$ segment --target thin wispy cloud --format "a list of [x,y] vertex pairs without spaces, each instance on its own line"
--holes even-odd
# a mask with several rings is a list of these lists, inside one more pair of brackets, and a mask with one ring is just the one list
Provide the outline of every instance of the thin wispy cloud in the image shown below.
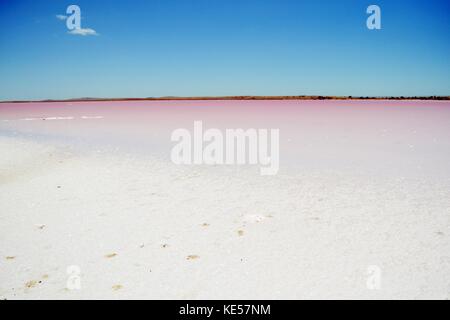
[[65,15],[57,14],[56,17],[58,20],[66,20],[67,18],[67,16]]
[[90,36],[96,36],[100,35],[93,29],[89,28],[78,28],[80,29],[75,29],[68,32],[68,33],[73,35]]

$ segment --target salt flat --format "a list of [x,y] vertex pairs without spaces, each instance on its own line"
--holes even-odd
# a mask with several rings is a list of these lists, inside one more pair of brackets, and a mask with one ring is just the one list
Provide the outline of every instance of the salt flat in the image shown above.
[[[0,105],[0,299],[68,299],[137,298],[212,299],[387,298],[450,298],[450,141],[450,105],[446,102],[357,102],[253,101],[247,102],[201,101],[195,102],[95,103]],[[280,128],[280,173],[274,176],[260,176],[257,166],[177,166],[169,161],[170,132],[176,128],[192,126],[193,120],[202,120],[211,127],[257,127]]]

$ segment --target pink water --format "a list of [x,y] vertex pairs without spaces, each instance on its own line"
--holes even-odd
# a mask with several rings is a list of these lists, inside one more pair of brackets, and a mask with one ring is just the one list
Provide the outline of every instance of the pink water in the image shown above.
[[360,172],[371,171],[379,174],[410,175],[430,175],[440,178],[450,179],[450,102],[435,101],[284,101],[132,101],[98,102],[10,103],[0,103],[0,135],[17,136],[54,142],[99,148],[114,147],[127,152],[147,153],[168,159],[173,144],[170,140],[171,132],[178,128],[193,129],[194,120],[201,120],[205,129],[212,128],[275,128],[280,129],[280,170],[293,167],[305,170],[336,170]]

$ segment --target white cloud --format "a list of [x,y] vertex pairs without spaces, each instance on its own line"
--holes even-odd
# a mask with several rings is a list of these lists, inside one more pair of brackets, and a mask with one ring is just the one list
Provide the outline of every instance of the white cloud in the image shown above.
[[55,16],[57,17],[56,18],[59,20],[66,20],[67,18],[67,16],[59,14]]
[[73,35],[90,36],[95,36],[99,35],[95,30],[88,28],[78,28],[80,29],[75,29],[68,32],[68,33]]

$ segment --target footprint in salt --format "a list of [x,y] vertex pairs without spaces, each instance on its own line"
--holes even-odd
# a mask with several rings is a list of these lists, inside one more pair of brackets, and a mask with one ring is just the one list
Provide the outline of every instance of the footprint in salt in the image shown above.
[[35,280],[32,280],[28,281],[25,285],[25,287],[29,289],[30,288],[36,287],[37,286],[39,282]]

